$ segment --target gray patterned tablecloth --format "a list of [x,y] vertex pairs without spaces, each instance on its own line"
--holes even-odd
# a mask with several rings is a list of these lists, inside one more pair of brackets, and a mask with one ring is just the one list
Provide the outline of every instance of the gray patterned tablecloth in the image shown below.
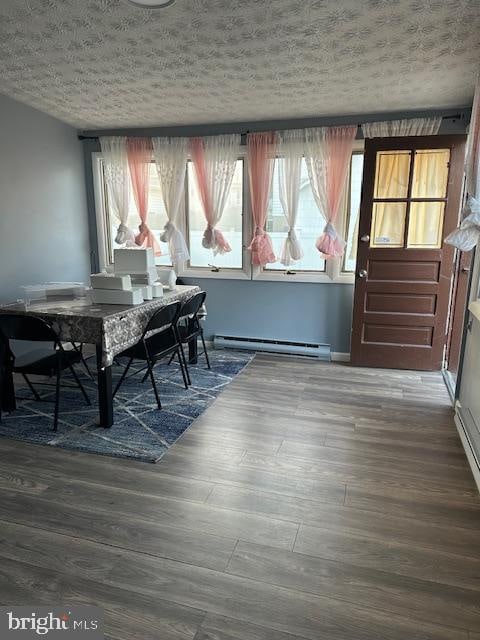
[[61,340],[102,345],[102,366],[110,366],[115,356],[138,341],[142,336],[144,329],[153,313],[163,306],[176,301],[185,301],[201,289],[197,286],[178,285],[175,291],[166,291],[163,297],[137,305],[116,305],[94,304],[89,299],[61,300],[45,300],[32,302],[27,310],[22,305],[11,305],[0,309],[0,313],[26,313],[40,317],[50,323],[58,334]]

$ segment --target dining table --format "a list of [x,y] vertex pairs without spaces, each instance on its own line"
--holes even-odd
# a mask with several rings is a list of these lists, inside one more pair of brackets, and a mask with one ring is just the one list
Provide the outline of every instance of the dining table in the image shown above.
[[[99,419],[100,426],[107,428],[112,426],[114,419],[112,387],[112,367],[116,356],[139,341],[149,320],[156,311],[170,303],[178,301],[184,302],[201,290],[197,285],[177,285],[175,289],[165,291],[163,296],[135,305],[101,304],[93,303],[88,294],[83,298],[71,299],[63,299],[55,298],[32,301],[28,304],[18,303],[0,307],[0,313],[27,314],[41,318],[51,325],[62,342],[95,345],[96,354]],[[13,377],[7,363],[8,355],[4,349],[0,354],[0,407],[2,411],[12,412],[16,407]],[[197,346],[196,339],[189,343],[189,362],[193,364],[197,362]]]

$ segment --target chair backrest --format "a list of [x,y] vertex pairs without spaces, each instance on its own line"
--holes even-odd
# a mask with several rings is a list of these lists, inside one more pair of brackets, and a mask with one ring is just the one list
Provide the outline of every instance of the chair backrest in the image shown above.
[[150,319],[144,332],[145,335],[157,330],[163,329],[167,330],[175,326],[178,319],[181,306],[181,302],[177,301],[167,305],[156,311]]
[[180,317],[191,316],[196,317],[204,302],[206,298],[206,292],[202,291],[194,295],[183,304],[180,313]]
[[13,340],[35,342],[52,342],[56,345],[60,344],[58,336],[50,325],[42,319],[35,316],[18,314],[0,314],[0,337],[6,341]]

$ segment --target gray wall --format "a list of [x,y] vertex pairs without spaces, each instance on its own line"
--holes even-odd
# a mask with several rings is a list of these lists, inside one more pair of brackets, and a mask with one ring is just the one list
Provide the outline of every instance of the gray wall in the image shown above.
[[88,226],[82,146],[73,128],[36,110],[0,95],[0,302],[8,302],[21,296],[20,286],[52,280],[85,280],[90,272]]
[[197,283],[207,292],[207,307],[208,315],[205,326],[206,336],[210,337],[216,333],[246,337],[280,339],[295,341],[318,342],[330,344],[333,352],[349,352],[352,309],[353,285],[339,284],[286,283],[280,282],[201,279],[181,279],[186,283]]

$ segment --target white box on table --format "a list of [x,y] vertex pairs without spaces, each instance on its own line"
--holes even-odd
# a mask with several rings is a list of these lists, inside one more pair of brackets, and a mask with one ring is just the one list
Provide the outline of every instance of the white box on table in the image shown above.
[[129,274],[119,275],[104,273],[97,274],[91,274],[90,278],[92,289],[104,289],[130,291],[132,287],[131,279]]
[[144,300],[142,290],[140,289],[133,289],[129,291],[110,289],[92,289],[91,295],[93,303],[100,304],[110,304],[133,305],[141,304]]
[[116,274],[141,274],[155,268],[155,256],[152,248],[142,249],[114,249],[114,269]]
[[142,286],[151,285],[155,283],[158,279],[157,272],[155,268],[151,268],[143,273],[136,273],[130,274],[131,280],[133,286]]

